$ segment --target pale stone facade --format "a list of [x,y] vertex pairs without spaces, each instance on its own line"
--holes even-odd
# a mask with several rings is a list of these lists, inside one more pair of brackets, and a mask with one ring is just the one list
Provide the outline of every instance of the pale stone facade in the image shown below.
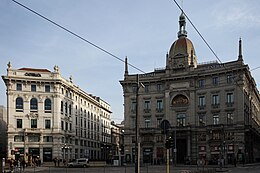
[[[260,159],[260,99],[256,84],[249,70],[248,65],[244,64],[242,54],[242,43],[240,39],[239,44],[239,54],[237,60],[225,63],[211,62],[198,64],[197,61],[194,47],[191,41],[187,37],[187,33],[185,29],[185,17],[182,13],[180,17],[180,30],[178,33],[178,38],[172,45],[169,52],[166,57],[166,68],[161,69],[157,69],[152,72],[139,75],[139,82],[136,75],[129,74],[126,60],[124,80],[120,81],[124,91],[125,153],[126,161],[134,163],[135,159],[136,106],[138,110],[137,120],[139,129],[139,140],[141,148],[140,154],[142,163],[149,163],[158,164],[164,161],[165,155],[165,137],[160,126],[162,120],[168,120],[171,126],[169,130],[169,136],[175,139],[176,153],[172,152],[171,156],[178,163],[187,163],[191,161],[195,164],[197,159],[202,158],[207,159],[209,163],[216,164],[218,157],[224,157],[226,163],[232,163],[235,157],[240,161],[253,162]],[[138,91],[138,103],[136,99],[136,91]],[[136,85],[140,82],[143,85]]]
[[[53,158],[69,160],[77,158],[86,157],[90,159],[102,159],[101,151],[100,147],[104,141],[111,141],[110,136],[110,130],[106,131],[106,134],[103,133],[103,126],[110,126],[111,118],[111,110],[110,105],[100,98],[87,93],[74,84],[71,77],[67,80],[61,76],[59,69],[56,65],[53,72],[45,69],[36,69],[28,68],[14,69],[9,62],[6,76],[2,76],[7,88],[7,116],[6,120],[7,126],[8,157],[17,158],[25,155],[25,159],[34,158],[38,156],[43,162],[52,161]],[[11,155],[11,150],[15,150],[15,155]]]

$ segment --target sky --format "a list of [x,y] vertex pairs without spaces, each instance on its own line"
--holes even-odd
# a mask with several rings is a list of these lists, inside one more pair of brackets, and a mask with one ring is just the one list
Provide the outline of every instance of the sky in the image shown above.
[[[173,42],[177,39],[177,33],[179,29],[179,16],[181,12],[173,0],[65,0],[17,0],[17,1],[95,44],[123,60],[127,55],[129,63],[146,72],[150,72],[157,68],[165,67],[165,56]],[[123,102],[123,92],[119,81],[124,79],[124,63],[105,53],[25,9],[10,0],[1,0],[0,5],[0,75],[6,75],[7,63],[10,61],[15,69],[25,67],[47,69],[52,71],[55,64],[59,66],[63,78],[73,77],[73,82],[86,92],[100,97],[110,104],[112,112],[112,120],[118,123],[122,122],[124,117]],[[260,40],[260,0],[220,0],[216,1],[200,0],[176,0],[183,8],[185,13],[207,41],[222,63],[235,60],[238,56],[238,40],[242,37],[244,63],[248,64],[250,69],[259,68],[251,71],[259,90],[260,80],[260,61],[258,61]],[[193,43],[199,63],[217,60],[189,22],[187,21],[186,28],[189,38]],[[6,106],[6,88],[3,81],[0,84],[0,105]],[[142,73],[133,68],[129,67],[129,74]]]

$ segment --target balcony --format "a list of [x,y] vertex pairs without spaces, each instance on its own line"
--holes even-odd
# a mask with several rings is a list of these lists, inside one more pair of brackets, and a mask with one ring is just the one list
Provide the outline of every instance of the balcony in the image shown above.
[[214,109],[216,109],[220,108],[220,105],[219,104],[213,104],[210,106]]
[[24,133],[29,134],[33,134],[31,133],[38,134],[42,133],[42,130],[38,128],[24,128]]
[[150,113],[151,111],[151,109],[147,108],[148,109],[144,109],[144,113]]
[[156,112],[158,113],[162,113],[163,112],[163,108],[156,108]]

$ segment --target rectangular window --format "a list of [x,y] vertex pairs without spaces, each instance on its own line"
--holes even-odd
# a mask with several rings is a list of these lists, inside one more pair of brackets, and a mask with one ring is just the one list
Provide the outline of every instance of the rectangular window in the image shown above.
[[16,86],[16,90],[18,91],[22,91],[22,84],[21,83],[17,83]]
[[151,122],[150,118],[146,118],[145,121],[145,128],[149,128],[151,126]]
[[229,74],[228,76],[227,74],[227,82],[228,84],[233,83],[233,75]]
[[162,118],[157,118],[157,127],[161,127]]
[[149,85],[145,85],[144,89],[147,94],[149,91]]
[[43,142],[53,142],[53,137],[51,136],[43,136]]
[[39,142],[40,140],[40,136],[38,135],[28,135],[28,141],[31,142]]
[[161,100],[157,100],[157,107],[156,108],[157,112],[162,112],[163,110],[163,101]]
[[185,126],[186,122],[186,115],[184,113],[181,113],[177,114],[177,126],[181,127]]
[[136,112],[136,101],[132,101],[131,106],[131,112],[134,113]]
[[45,120],[45,129],[50,129],[51,127],[51,120]]
[[219,77],[213,77],[212,80],[213,85],[218,85],[219,83]]
[[227,103],[230,104],[234,103],[234,94],[232,93],[227,93]]
[[135,94],[137,91],[137,85],[135,84],[136,85],[132,85],[132,90]]
[[162,91],[162,84],[157,84],[157,91]]
[[145,100],[144,105],[144,109],[150,109],[150,101],[149,100]]
[[22,128],[22,119],[17,119],[17,128]]
[[202,113],[200,114],[199,115],[199,126],[205,126],[206,124],[206,115]]
[[37,128],[37,119],[31,119],[31,128]]
[[61,121],[61,129],[64,130],[64,121]]
[[219,105],[219,95],[212,95],[212,105]]
[[233,113],[227,113],[227,124],[233,124]]
[[199,105],[200,107],[204,107],[205,105],[205,96],[199,96]]
[[45,92],[50,92],[50,85],[45,85]]
[[198,81],[198,85],[200,89],[201,88],[205,87],[205,79],[201,79]]
[[214,114],[213,117],[213,123],[214,125],[218,125],[219,123],[219,115],[218,114]]
[[17,142],[24,142],[24,136],[18,135],[17,134],[14,138],[14,141]]
[[132,128],[136,128],[136,119],[134,118],[132,118],[132,122],[131,125],[132,123]]
[[31,90],[32,92],[36,92],[36,84],[32,84],[31,86]]

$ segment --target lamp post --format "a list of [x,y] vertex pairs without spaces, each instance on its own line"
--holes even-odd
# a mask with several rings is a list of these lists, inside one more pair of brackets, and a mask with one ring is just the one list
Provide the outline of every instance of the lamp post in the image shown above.
[[144,87],[144,85],[143,84],[139,82],[139,76],[137,73],[136,77],[136,81],[137,85],[136,90],[136,117],[135,122],[136,126],[135,133],[135,173],[140,173],[140,150],[139,133],[138,116],[138,103],[139,89],[140,87]]

